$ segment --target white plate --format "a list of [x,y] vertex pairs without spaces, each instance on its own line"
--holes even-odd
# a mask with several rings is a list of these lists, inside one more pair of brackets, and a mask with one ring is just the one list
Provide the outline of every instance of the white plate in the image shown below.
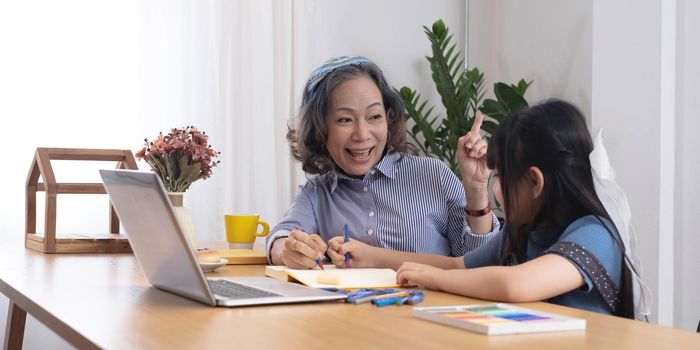
[[212,272],[228,263],[227,259],[222,258],[217,262],[202,262],[200,261],[199,263],[203,271],[203,272],[207,273],[208,272]]

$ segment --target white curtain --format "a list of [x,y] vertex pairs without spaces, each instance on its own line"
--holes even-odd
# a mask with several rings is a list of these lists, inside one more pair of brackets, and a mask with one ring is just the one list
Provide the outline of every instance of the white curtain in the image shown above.
[[[25,1],[0,1],[0,116],[4,129],[3,143],[7,146],[3,156],[0,178],[0,239],[22,241],[24,232],[25,202],[25,181],[36,147],[135,149],[138,145],[137,119],[140,92],[139,77],[139,0],[67,0],[58,2],[51,0],[29,0]],[[57,232],[61,233],[108,232],[108,200],[106,196],[84,195],[59,195],[58,200]],[[87,162],[53,161],[53,167],[58,182],[99,182],[98,167],[115,167],[115,162]],[[37,218],[39,233],[43,233],[43,212],[44,192],[37,196],[39,214]]]
[[197,226],[197,241],[219,241],[224,238],[223,215],[229,213],[258,213],[272,225],[279,220],[290,203],[297,180],[296,166],[291,160],[285,136],[289,117],[294,114],[296,84],[293,78],[293,2],[271,0],[209,1],[186,0],[174,1],[152,0],[142,4],[143,94],[142,106],[143,122],[150,129],[144,137],[152,138],[159,132],[175,126],[194,125],[206,132],[213,147],[221,152],[219,165],[209,180],[195,182],[185,195],[185,205],[192,210]]

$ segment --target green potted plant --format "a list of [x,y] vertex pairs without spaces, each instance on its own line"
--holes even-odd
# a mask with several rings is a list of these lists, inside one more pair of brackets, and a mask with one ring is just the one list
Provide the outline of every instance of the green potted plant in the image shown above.
[[500,121],[508,115],[528,107],[524,94],[531,83],[521,79],[517,84],[495,83],[493,89],[496,99],[484,99],[484,74],[476,67],[469,69],[463,67],[464,60],[456,49],[456,44],[451,44],[452,36],[441,19],[433,23],[432,28],[423,27],[432,47],[432,57],[427,57],[432,73],[432,78],[447,113],[444,117],[434,111],[434,107],[426,108],[428,103],[417,91],[405,86],[395,90],[401,97],[406,105],[409,117],[415,124],[407,131],[423,154],[440,159],[447,163],[455,174],[460,176],[456,160],[457,140],[471,128],[477,111],[481,111],[486,117],[482,126],[487,138],[491,135]]

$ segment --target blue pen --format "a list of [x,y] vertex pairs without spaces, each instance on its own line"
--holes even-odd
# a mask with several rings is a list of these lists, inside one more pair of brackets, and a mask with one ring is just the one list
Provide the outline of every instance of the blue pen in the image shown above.
[[[348,243],[349,241],[349,233],[348,226],[346,223],[344,226],[344,243]],[[346,268],[349,267],[350,259],[350,255],[349,253],[345,253],[345,266]]]
[[346,300],[349,303],[360,304],[372,301],[376,298],[380,298],[384,295],[401,292],[401,290],[393,289],[361,289],[349,293]]
[[374,300],[383,297],[381,296],[388,293],[367,293],[367,294],[353,298],[350,302],[351,302],[355,304],[360,304],[373,301]]
[[424,299],[424,294],[421,292],[416,292],[405,298],[402,302],[404,304],[414,305],[419,303],[423,301]]
[[375,293],[371,292],[364,292],[362,293],[358,293],[349,295],[346,301],[350,303],[354,303],[357,304],[372,300],[376,295]]
[[376,297],[380,295],[390,293],[386,291],[392,291],[394,290],[379,289],[381,290],[369,289],[362,289],[349,294],[347,302],[358,304],[364,303],[372,300]]
[[316,259],[315,261],[317,265],[322,270],[324,270],[324,266],[321,259],[319,258],[320,259]]
[[400,305],[403,298],[404,297],[396,297],[392,298],[376,299],[372,300],[373,304],[379,307],[383,307],[389,305],[396,305],[397,303]]
[[358,298],[356,298],[351,301],[350,302],[354,304],[361,304],[369,302],[376,299],[377,296],[375,295],[369,295],[364,297]]
[[360,290],[356,290],[349,293],[347,298],[346,301],[348,302],[352,302],[356,299],[365,297],[369,295],[373,295],[374,291],[370,289],[358,289]]

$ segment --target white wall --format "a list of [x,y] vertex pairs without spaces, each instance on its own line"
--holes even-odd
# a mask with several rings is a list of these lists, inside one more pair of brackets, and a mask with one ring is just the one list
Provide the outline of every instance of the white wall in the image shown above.
[[382,1],[364,0],[353,1],[335,0],[306,0],[298,3],[298,22],[300,32],[296,34],[296,56],[299,71],[297,88],[300,92],[306,79],[311,71],[332,57],[344,55],[364,55],[374,60],[382,69],[392,85],[399,88],[404,85],[419,89],[425,97],[437,95],[430,74],[429,66],[425,56],[431,55],[429,42],[423,31],[422,26],[430,27],[435,20],[443,19],[454,35],[453,41],[462,49],[464,41],[464,0],[440,0],[427,2],[420,0],[386,0]]
[[700,129],[698,89],[700,85],[700,41],[698,37],[700,30],[700,2],[693,0],[678,0],[678,66],[677,95],[678,99],[676,131],[677,142],[676,173],[676,204],[675,227],[676,231],[675,262],[676,269],[675,280],[675,326],[694,331],[700,321],[700,273],[697,268],[700,264],[700,255],[696,252],[700,244],[698,206],[697,201],[700,196],[700,154],[700,138],[697,133]]
[[692,0],[607,1],[551,0],[469,0],[469,64],[483,68],[488,80],[512,82],[522,77],[535,81],[526,97],[532,102],[551,96],[558,96],[578,104],[587,116],[592,130],[604,127],[606,144],[620,184],[628,194],[638,238],[639,251],[644,267],[644,277],[654,293],[653,322],[694,330],[700,317],[700,276],[697,272],[700,256],[695,251],[700,244],[696,229],[700,224],[695,203],[700,194],[700,159],[696,152],[700,145],[696,134],[700,127],[696,114],[700,107],[696,92],[700,82],[700,47],[696,35],[700,30],[700,5]]
[[662,278],[673,278],[672,260],[664,245],[673,239],[672,219],[660,212],[674,204],[663,197],[662,186],[668,183],[667,168],[661,167],[661,161],[674,156],[661,147],[674,144],[672,139],[666,139],[662,132],[663,122],[673,124],[673,116],[665,116],[662,112],[662,35],[661,7],[659,1],[630,1],[593,2],[593,129],[604,128],[611,161],[616,167],[619,183],[627,191],[633,216],[633,223],[637,230],[640,256],[644,267],[644,276],[654,295],[653,320],[669,325],[672,301],[671,285],[659,282]]
[[586,116],[590,116],[591,86],[591,2],[576,0],[469,0],[469,15],[469,65],[479,67],[485,74],[488,89],[491,93],[493,83],[498,81],[514,83],[521,79],[533,82],[526,95],[527,100],[532,104],[549,97],[565,98],[578,105]]

